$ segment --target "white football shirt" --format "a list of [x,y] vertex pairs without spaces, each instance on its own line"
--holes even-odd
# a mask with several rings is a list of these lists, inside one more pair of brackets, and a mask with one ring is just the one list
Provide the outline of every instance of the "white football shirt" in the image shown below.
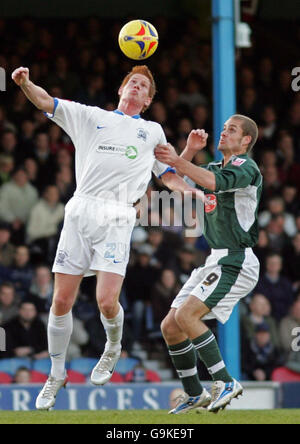
[[138,115],[131,117],[119,111],[107,111],[95,106],[87,106],[75,102],[54,98],[54,113],[47,116],[60,126],[70,137],[75,147],[76,193],[133,204],[146,193],[152,170],[158,178],[168,171],[176,172],[171,167],[156,160],[154,154],[154,150],[157,144],[166,144],[166,139],[162,128],[158,123],[144,120]]

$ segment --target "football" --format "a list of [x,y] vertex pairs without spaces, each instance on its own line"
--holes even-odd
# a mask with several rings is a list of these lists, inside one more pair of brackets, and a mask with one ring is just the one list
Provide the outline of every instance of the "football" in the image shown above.
[[124,25],[121,30],[119,34],[119,39],[118,39],[120,48],[122,51],[128,58],[136,60],[143,60],[151,56],[156,50],[158,46],[158,35],[157,31],[154,26],[150,23],[144,20],[133,20]]

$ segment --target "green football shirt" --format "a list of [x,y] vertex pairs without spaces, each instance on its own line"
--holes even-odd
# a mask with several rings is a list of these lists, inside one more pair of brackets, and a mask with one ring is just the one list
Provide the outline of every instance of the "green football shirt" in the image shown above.
[[242,154],[237,156],[232,156],[230,160],[225,167],[222,167],[222,162],[212,162],[204,167],[215,174],[216,182],[216,189],[214,192],[207,189],[201,188],[209,199],[209,203],[205,205],[204,230],[204,235],[210,247],[216,249],[221,249],[238,250],[253,246],[257,243],[258,237],[258,228],[257,213],[262,190],[262,176],[256,163],[246,154]]

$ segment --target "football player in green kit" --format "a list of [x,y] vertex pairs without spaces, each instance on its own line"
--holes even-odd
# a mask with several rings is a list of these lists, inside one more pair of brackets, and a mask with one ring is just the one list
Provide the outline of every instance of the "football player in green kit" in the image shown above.
[[[162,323],[161,328],[173,363],[181,380],[186,394],[170,413],[176,414],[186,412],[197,407],[207,407],[210,412],[218,412],[244,391],[241,384],[232,378],[227,370],[214,335],[203,321],[215,318],[223,324],[228,320],[236,304],[253,290],[257,283],[259,274],[259,262],[252,250],[258,238],[257,211],[262,189],[262,176],[257,165],[248,155],[257,139],[258,132],[256,123],[251,119],[242,115],[234,115],[225,122],[218,146],[223,155],[223,160],[210,163],[202,168],[190,163],[197,151],[188,148],[179,156],[171,145],[158,145],[156,149],[156,159],[175,167],[178,173],[191,179],[206,193],[204,224],[204,235],[212,250],[204,265],[194,271],[173,302],[170,311]],[[201,385],[197,372],[197,352],[207,368],[213,380],[211,395]],[[195,130],[199,140],[198,150],[206,147],[207,133],[202,129],[202,139],[199,135],[199,130]]]

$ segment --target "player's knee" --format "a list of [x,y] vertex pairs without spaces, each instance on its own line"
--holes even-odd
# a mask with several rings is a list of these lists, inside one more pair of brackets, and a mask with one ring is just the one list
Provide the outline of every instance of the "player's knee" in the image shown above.
[[173,337],[178,335],[178,327],[174,319],[167,316],[162,322],[161,325],[161,330],[164,337],[167,341],[173,339]]
[[189,318],[188,317],[185,310],[186,309],[180,308],[176,310],[175,319],[178,326],[184,331],[185,331],[186,323],[187,323]]
[[63,295],[56,295],[53,299],[52,307],[52,311],[58,316],[62,316],[68,313],[69,313],[72,308],[72,304],[68,297],[62,294]]
[[104,316],[105,317],[109,319],[113,317],[114,317],[115,311],[115,305],[114,300],[113,300],[109,298],[99,298],[98,301],[98,306],[100,311]]

